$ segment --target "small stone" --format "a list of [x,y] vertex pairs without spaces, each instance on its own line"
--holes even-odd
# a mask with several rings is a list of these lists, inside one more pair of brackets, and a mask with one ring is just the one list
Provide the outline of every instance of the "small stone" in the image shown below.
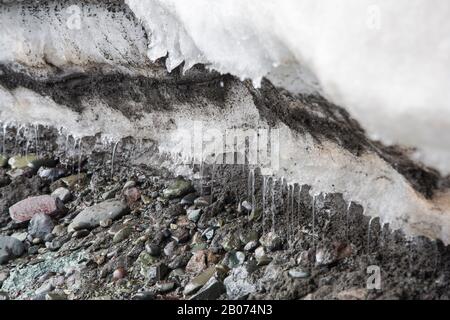
[[66,174],[65,170],[61,168],[54,168],[40,167],[37,173],[40,178],[47,180],[54,181],[62,177]]
[[280,237],[273,232],[268,232],[265,236],[261,237],[260,242],[264,247],[266,249],[269,251],[275,251],[281,249],[282,245],[282,241]]
[[309,277],[309,273],[300,268],[293,268],[288,271],[289,276],[293,278],[305,278]]
[[234,300],[240,299],[244,299],[250,294],[256,291],[256,286],[248,280],[250,279],[249,272],[245,266],[241,266],[231,270],[230,275],[224,279],[224,283],[226,290],[228,298]]
[[211,266],[196,277],[191,280],[185,287],[183,293],[185,295],[189,295],[194,293],[197,291],[208,282],[210,278],[214,275],[215,271],[215,267]]
[[210,205],[210,202],[208,198],[204,196],[202,196],[195,199],[194,204],[197,207],[206,207]]
[[182,228],[177,230],[172,234],[172,239],[176,241],[176,242],[180,244],[185,243],[190,239],[190,235],[189,230],[185,229],[186,228]]
[[167,188],[163,190],[163,196],[168,199],[172,199],[181,197],[187,194],[193,190],[192,183],[183,179],[177,179]]
[[7,236],[0,236],[0,265],[4,264],[13,259],[19,257],[24,253],[25,249],[25,247],[22,242],[18,240],[15,238]]
[[155,256],[155,257],[160,255],[161,254],[161,250],[159,246],[156,244],[150,242],[146,242],[148,243],[145,243],[145,249],[151,256]]
[[245,254],[242,253],[244,252],[240,252],[230,251],[232,252],[227,252],[222,262],[222,264],[226,266],[230,269],[232,269],[238,266],[243,264],[245,261]]
[[60,179],[61,182],[67,187],[72,190],[77,187],[81,186],[85,184],[87,179],[87,175],[85,173],[81,173],[79,174],[73,175],[66,177]]
[[63,210],[64,206],[62,202],[58,199],[56,199],[48,195],[41,195],[43,196],[30,197],[17,203],[9,208],[9,212],[12,219],[16,221],[21,222],[31,220],[34,215],[39,214],[55,215]]
[[156,284],[156,289],[161,293],[166,293],[172,291],[175,287],[175,282],[171,281],[158,281]]
[[55,237],[56,236],[51,233],[49,233],[44,237],[43,241],[44,239],[44,242],[48,242],[53,240]]
[[258,266],[261,266],[269,264],[271,260],[271,258],[267,256],[263,247],[258,247],[255,251],[255,257]]
[[166,264],[162,263],[157,263],[149,268],[147,275],[147,276],[150,281],[160,281],[162,280],[166,277],[170,270]]
[[155,296],[155,292],[145,291],[144,292],[140,292],[135,294],[132,298],[134,300],[154,300]]
[[185,212],[187,212],[187,216],[189,220],[195,223],[197,223],[200,218],[202,211],[202,209],[189,209]]
[[111,226],[113,222],[113,220],[108,218],[108,219],[101,220],[99,223],[99,225],[103,228],[107,228]]
[[367,294],[368,294],[367,290],[363,288],[353,288],[346,290],[342,291],[337,294],[337,299],[342,300],[364,300],[367,298]]
[[193,255],[186,266],[186,271],[190,273],[197,274],[204,270],[207,266],[206,262],[206,255],[205,251],[201,250],[196,252]]
[[67,188],[61,187],[52,192],[51,196],[60,200],[64,203],[66,203],[70,200],[72,196],[71,192]]
[[69,232],[72,230],[82,229],[86,228],[91,229],[99,226],[100,221],[108,219],[114,220],[119,218],[127,212],[129,211],[127,205],[120,201],[114,200],[108,200],[103,202],[85,209],[76,216],[68,228]]
[[61,236],[65,234],[66,234],[66,227],[62,224],[55,226],[52,231],[52,235],[53,234],[56,236]]
[[216,230],[212,227],[209,227],[202,233],[202,237],[207,238],[205,239],[210,240],[214,237],[215,231]]
[[8,164],[10,165],[12,169],[24,169],[30,166],[31,166],[32,162],[38,159],[36,155],[34,154],[29,154],[26,156],[14,156],[9,159]]
[[175,241],[171,241],[165,246],[163,251],[166,256],[171,257],[174,253],[175,249],[177,245],[177,242]]
[[6,167],[6,166],[8,163],[8,158],[5,156],[1,154],[0,155],[0,168]]
[[127,181],[123,187],[122,190],[126,190],[126,189],[135,187],[136,186],[136,182],[131,180],[129,181]]
[[132,204],[138,202],[141,198],[141,193],[139,189],[135,187],[131,187],[126,189],[125,189],[123,193],[125,197],[128,204]]
[[252,210],[252,204],[247,201],[243,201],[241,205],[243,209],[244,209],[248,212],[251,212]]
[[30,221],[28,228],[28,234],[35,238],[39,238],[44,239],[47,235],[51,233],[54,227],[54,224],[51,218],[51,217],[46,214],[39,213],[39,214],[34,215]]
[[86,229],[76,230],[72,235],[72,238],[80,239],[85,237],[89,235],[90,233],[90,231]]
[[226,292],[225,286],[219,280],[214,277],[211,277],[205,285],[194,295],[189,299],[192,300],[215,300],[219,298],[222,294]]
[[52,283],[50,282],[46,282],[39,288],[35,291],[35,295],[39,296],[45,294],[54,290],[55,289]]
[[193,205],[196,198],[197,198],[197,194],[195,193],[190,193],[183,197],[181,201],[180,202],[181,205],[189,205],[189,206]]
[[45,295],[45,300],[59,301],[68,300],[68,296],[63,292],[50,292]]
[[121,242],[125,240],[132,234],[133,230],[131,227],[124,227],[115,234],[113,238],[113,243],[117,243]]
[[44,239],[40,238],[36,237],[38,238],[33,238],[32,240],[32,244],[37,245],[41,244],[43,241],[43,240]]
[[17,232],[13,234],[12,233],[11,237],[15,238],[20,241],[22,242],[26,240],[27,238],[27,234],[28,236],[27,232]]
[[239,238],[239,237],[232,233],[233,234],[228,234],[225,238],[222,243],[222,246],[225,251],[239,250],[241,248],[242,244]]
[[255,250],[258,246],[258,241],[251,241],[247,243],[244,247],[244,251],[251,252]]
[[120,267],[121,268],[117,268],[113,273],[113,279],[117,281],[118,280],[125,278],[126,274],[126,272],[124,268]]

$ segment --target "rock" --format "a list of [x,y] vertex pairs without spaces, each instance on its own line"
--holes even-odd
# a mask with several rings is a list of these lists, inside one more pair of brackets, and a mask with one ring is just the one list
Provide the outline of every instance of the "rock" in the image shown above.
[[28,233],[26,232],[17,232],[13,234],[12,233],[11,237],[16,238],[18,240],[22,242],[26,240],[28,235]]
[[0,155],[0,168],[6,167],[8,163],[8,158],[5,156],[1,154]]
[[210,205],[210,201],[208,197],[202,196],[195,199],[194,204],[197,207],[206,207]]
[[250,294],[256,291],[256,286],[249,281],[250,275],[246,267],[245,266],[241,266],[231,270],[230,275],[224,279],[224,284],[228,298],[234,300],[247,298],[246,297]]
[[189,220],[195,223],[199,221],[202,211],[202,209],[189,209],[185,212],[187,212],[187,216]]
[[222,246],[225,251],[240,250],[242,246],[242,244],[239,238],[236,234],[232,233],[231,233],[226,236],[225,237],[222,243]]
[[72,196],[71,192],[67,188],[61,187],[52,192],[51,196],[60,200],[64,203],[66,203],[70,200]]
[[90,231],[86,229],[76,230],[72,235],[72,238],[80,239],[85,237],[89,235],[90,233]]
[[113,220],[109,218],[108,219],[100,220],[99,225],[103,228],[107,228],[111,226],[113,222]]
[[156,289],[161,293],[166,293],[172,291],[175,287],[175,282],[171,281],[158,281],[156,284]]
[[259,245],[258,241],[251,241],[247,243],[244,247],[244,251],[251,252],[255,250],[258,246]]
[[175,269],[182,268],[186,266],[190,260],[192,256],[190,253],[182,253],[184,254],[177,255],[173,257],[168,266],[169,266],[170,269]]
[[206,262],[206,255],[205,251],[201,250],[196,252],[193,255],[186,266],[186,271],[190,273],[197,274],[198,274],[204,270],[205,270],[207,266]]
[[114,235],[113,239],[113,243],[118,243],[123,241],[129,237],[132,234],[133,230],[131,227],[125,227],[121,229]]
[[38,296],[47,294],[49,292],[53,291],[55,288],[51,282],[47,282],[43,284],[42,283],[41,287],[40,287],[35,291],[35,295]]
[[5,301],[9,300],[9,296],[7,292],[4,292],[0,291],[0,301]]
[[126,189],[135,187],[136,186],[136,182],[131,180],[129,181],[127,181],[123,187],[122,190],[126,190]]
[[151,266],[148,270],[147,274],[147,278],[151,281],[160,281],[164,279],[170,271],[170,270],[166,264],[162,263],[155,263],[157,264]]
[[123,279],[126,275],[126,270],[122,267],[120,267],[116,269],[113,273],[113,278],[114,280],[118,280]]
[[158,259],[150,255],[146,252],[142,251],[139,256],[136,262],[137,266],[139,267],[140,273],[142,276],[147,277],[148,274],[151,267],[156,263],[157,263]]
[[280,237],[273,232],[268,232],[265,236],[261,237],[260,242],[264,247],[266,249],[269,251],[275,251],[281,249],[282,245],[282,241]]
[[183,197],[181,201],[180,202],[181,205],[188,205],[190,206],[194,204],[194,202],[197,197],[197,193],[190,193]]
[[260,266],[266,265],[270,263],[272,259],[266,255],[265,251],[263,247],[258,247],[255,251],[255,258],[257,262],[257,265]]
[[66,174],[66,171],[64,169],[60,168],[54,168],[40,167],[37,173],[40,178],[47,180],[54,181],[62,177]]
[[107,200],[111,199],[115,197],[117,192],[121,189],[120,188],[119,186],[115,186],[114,188],[103,193],[101,197],[103,200]]
[[85,209],[76,216],[68,228],[69,232],[72,230],[85,229],[85,228],[90,229],[97,227],[100,223],[100,221],[108,219],[115,220],[119,218],[123,215],[128,211],[127,205],[120,201],[114,200],[108,200],[103,202]]
[[30,222],[28,226],[28,234],[35,238],[37,238],[44,239],[47,235],[52,233],[54,226],[54,224],[52,218],[46,214],[40,213],[35,215],[34,215]]
[[131,187],[124,190],[123,194],[125,197],[128,204],[132,204],[135,203],[141,199],[141,193],[139,189],[135,187]]
[[60,179],[61,182],[67,187],[72,190],[76,187],[79,186],[86,184],[87,176],[85,173],[81,173],[79,174],[73,175],[66,177]]
[[13,259],[19,257],[24,253],[25,249],[25,247],[22,242],[18,240],[15,238],[7,236],[0,236],[0,265],[4,264]]
[[215,228],[211,227],[207,227],[209,228],[205,229],[201,235],[208,240],[211,240],[214,236],[215,232]]
[[53,234],[56,236],[61,236],[65,234],[66,234],[66,230],[67,230],[65,226],[63,225],[65,224],[62,224],[55,226],[52,231],[52,235]]
[[26,156],[19,156],[21,155],[11,157],[8,162],[12,169],[24,169],[31,166],[33,161],[37,160],[39,158],[34,154],[29,154]]
[[177,242],[175,241],[171,241],[165,246],[163,251],[166,256],[171,257],[174,253],[175,249],[177,245]]
[[145,248],[146,252],[150,254],[151,256],[155,256],[156,257],[160,255],[161,254],[161,250],[159,246],[157,244],[150,242],[146,242],[145,244]]
[[68,296],[63,292],[50,292],[45,295],[45,300],[57,301],[61,301],[68,300]]
[[131,298],[134,300],[154,300],[155,298],[155,293],[150,291],[145,291],[137,293]]
[[245,258],[246,258],[244,253],[239,251],[238,252],[232,251],[231,252],[227,252],[227,253],[224,258],[222,264],[226,266],[230,269],[232,269],[238,266],[243,264],[245,262]]
[[301,278],[305,278],[309,277],[309,272],[306,271],[300,268],[293,268],[289,270],[288,273],[290,277],[298,279]]
[[187,242],[190,238],[190,234],[189,230],[184,228],[179,228],[181,229],[177,229],[172,235],[172,239],[176,241],[178,244],[182,244]]
[[252,211],[252,204],[247,201],[243,201],[241,205],[244,210],[245,208],[245,211],[249,213],[250,212]]
[[185,295],[189,295],[194,293],[207,283],[212,276],[213,278],[213,276],[215,272],[215,267],[211,266],[196,277],[191,280],[185,287],[183,293]]
[[178,198],[183,196],[187,194],[193,190],[192,183],[183,179],[177,179],[167,188],[163,190],[163,196],[168,199]]
[[189,299],[192,300],[215,300],[219,298],[222,294],[226,292],[225,286],[219,280],[214,277],[211,277],[207,283],[194,295]]
[[332,264],[351,255],[352,251],[351,246],[344,243],[337,243],[337,242],[327,246],[317,248],[315,256],[316,265],[319,266]]
[[337,294],[337,299],[342,300],[365,300],[367,297],[367,289],[363,288],[353,288],[346,290],[342,291]]
[[12,219],[16,221],[21,222],[31,220],[34,215],[39,214],[55,215],[63,211],[64,206],[61,200],[52,197],[48,195],[41,195],[43,196],[30,197],[17,203],[9,208],[9,212]]

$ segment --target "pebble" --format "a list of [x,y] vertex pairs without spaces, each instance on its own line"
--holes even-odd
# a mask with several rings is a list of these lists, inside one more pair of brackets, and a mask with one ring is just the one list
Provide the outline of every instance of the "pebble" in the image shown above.
[[210,205],[210,201],[209,198],[205,197],[206,196],[202,196],[197,198],[196,198],[194,202],[194,205],[198,207],[206,207]]
[[183,197],[180,202],[181,205],[189,205],[189,206],[194,204],[195,199],[197,199],[197,193],[190,193]]
[[185,287],[183,293],[185,295],[190,295],[194,293],[204,286],[214,274],[215,272],[215,267],[211,266],[200,274],[191,280]]
[[145,244],[145,248],[146,252],[150,254],[151,256],[155,256],[155,257],[160,255],[161,254],[161,250],[159,246],[157,244],[150,242],[146,242]]
[[183,179],[176,179],[169,187],[163,190],[163,196],[168,199],[172,199],[181,197],[187,194],[193,190],[193,188],[191,182]]
[[28,226],[28,234],[35,238],[38,238],[43,239],[49,234],[51,234],[55,226],[54,225],[52,218],[46,214],[40,213],[39,214],[35,214],[30,221],[29,225]]
[[195,294],[189,299],[192,300],[215,300],[219,298],[222,294],[226,292],[225,286],[219,280],[214,277],[211,277],[205,285]]
[[156,284],[156,289],[161,293],[166,293],[172,291],[175,287],[175,282],[171,281],[158,281]]
[[305,278],[309,277],[309,273],[306,271],[300,268],[293,268],[288,271],[289,276],[293,278]]
[[125,278],[126,274],[126,270],[122,267],[120,267],[116,269],[113,273],[113,279],[115,280],[119,280]]
[[166,256],[171,257],[174,253],[176,246],[177,246],[177,242],[175,241],[171,241],[164,247],[163,251]]
[[114,200],[108,200],[103,202],[85,209],[76,216],[68,227],[69,233],[71,230],[84,229],[84,228],[91,229],[96,227],[100,225],[100,221],[108,219],[114,220],[119,218],[123,215],[128,211],[127,205],[120,201]]
[[68,295],[63,292],[50,292],[45,295],[45,300],[60,301],[64,300],[68,300]]
[[32,162],[38,159],[38,157],[34,154],[29,154],[26,156],[14,156],[9,159],[8,162],[12,169],[24,169],[30,166],[31,166]]
[[125,189],[123,193],[127,201],[127,203],[132,204],[138,202],[141,198],[141,193],[139,189],[135,187],[131,187],[126,189]]
[[113,220],[108,218],[109,219],[100,220],[99,225],[104,228],[107,228],[111,226],[113,222]]
[[0,265],[4,264],[13,259],[19,257],[24,253],[25,249],[25,247],[22,242],[18,240],[15,238],[7,236],[0,236]]
[[56,199],[48,195],[41,195],[43,196],[30,197],[17,203],[9,208],[9,212],[12,219],[16,221],[21,222],[31,220],[34,215],[41,214],[54,215],[62,211],[64,207],[63,203],[58,199]]
[[187,272],[194,274],[198,274],[203,271],[207,267],[206,260],[206,252],[202,250],[195,252],[194,254],[189,261],[185,268]]
[[125,189],[131,188],[136,186],[136,182],[132,180],[128,181],[127,181],[123,187],[122,190],[127,190]]
[[133,230],[131,227],[125,227],[121,229],[114,235],[113,239],[113,243],[119,243],[125,240],[132,234]]
[[63,187],[59,187],[54,191],[52,192],[51,196],[60,200],[64,203],[67,203],[72,197],[72,195],[69,189]]
[[75,238],[80,239],[85,237],[89,235],[90,233],[90,231],[86,229],[76,230],[72,235],[72,238]]
[[54,168],[40,167],[37,173],[40,178],[52,181],[54,181],[62,177],[66,174],[65,170],[61,168]]
[[274,251],[278,250],[282,248],[282,241],[280,237],[273,232],[268,232],[265,236],[261,237],[260,242],[264,247],[266,249],[269,251]]
[[200,218],[202,211],[202,209],[188,209],[186,212],[189,220],[195,223],[197,223]]

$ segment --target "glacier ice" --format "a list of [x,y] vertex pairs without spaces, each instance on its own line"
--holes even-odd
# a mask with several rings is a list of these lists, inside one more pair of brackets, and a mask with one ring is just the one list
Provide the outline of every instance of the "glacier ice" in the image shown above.
[[[424,0],[348,0],[344,1],[324,0],[226,0],[126,0],[127,4],[143,23],[151,38],[147,54],[153,60],[168,54],[167,65],[169,71],[185,61],[184,69],[203,62],[213,69],[245,78],[251,78],[257,87],[263,77],[268,75],[271,80],[299,92],[320,92],[330,100],[347,108],[356,119],[360,121],[371,136],[390,144],[399,144],[417,148],[416,158],[445,172],[450,172],[450,150],[447,145],[450,140],[450,54],[450,2],[443,0],[428,1]],[[288,75],[285,70],[294,70],[294,74]]]

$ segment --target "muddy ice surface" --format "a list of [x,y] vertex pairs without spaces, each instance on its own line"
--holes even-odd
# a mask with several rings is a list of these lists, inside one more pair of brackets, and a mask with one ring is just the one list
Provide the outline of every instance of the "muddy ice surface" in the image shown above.
[[392,232],[388,225],[381,226],[378,220],[364,216],[364,208],[353,202],[345,202],[341,194],[311,194],[308,185],[287,185],[283,180],[261,175],[259,169],[246,165],[186,165],[191,179],[171,175],[171,159],[158,153],[153,141],[124,139],[114,144],[103,143],[99,136],[79,140],[59,135],[55,129],[37,127],[5,128],[0,175],[0,298],[5,299],[428,299],[449,299],[450,251],[439,241],[432,241],[425,238],[407,238],[399,231]]

